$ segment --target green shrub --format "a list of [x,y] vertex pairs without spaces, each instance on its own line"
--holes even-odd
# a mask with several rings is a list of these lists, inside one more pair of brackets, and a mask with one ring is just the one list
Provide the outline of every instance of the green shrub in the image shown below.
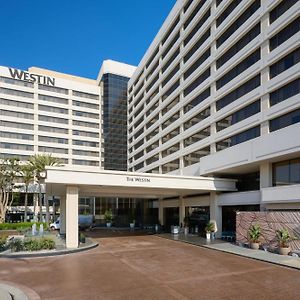
[[49,238],[43,238],[39,241],[41,241],[42,249],[49,249],[47,250],[55,249],[55,241],[53,239]]
[[23,251],[24,249],[24,244],[22,240],[17,238],[13,238],[15,239],[10,240],[8,244],[8,248],[11,249],[12,252],[16,252]]
[[41,239],[36,238],[33,238],[25,240],[24,245],[24,249],[27,251],[33,251],[44,250],[48,250],[55,249],[55,241],[50,238],[39,238]]
[[[31,228],[34,223],[32,222],[21,222],[17,223],[4,223],[0,224],[0,230],[19,230],[19,231],[31,229]],[[37,227],[37,231],[39,228],[40,224],[43,224],[44,228],[47,228],[48,226],[46,223],[42,222],[35,222]]]
[[251,226],[248,231],[249,238],[252,243],[259,243],[259,239],[261,235],[261,228],[259,224],[255,224]]
[[0,235],[0,252],[6,250],[7,246],[6,244],[7,242],[7,236],[5,235]]

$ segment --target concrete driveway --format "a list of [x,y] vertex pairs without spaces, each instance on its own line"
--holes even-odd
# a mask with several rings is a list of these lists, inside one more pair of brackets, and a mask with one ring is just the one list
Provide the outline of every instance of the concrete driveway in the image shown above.
[[79,300],[88,299],[122,300],[191,299],[300,299],[300,271],[277,266],[216,251],[165,239],[150,235],[139,235],[141,236],[118,234],[111,237],[96,233],[91,234],[100,241],[100,246],[90,251],[75,254],[53,257],[26,259],[0,259],[0,281],[10,282],[16,285],[30,289],[37,293],[41,299]]

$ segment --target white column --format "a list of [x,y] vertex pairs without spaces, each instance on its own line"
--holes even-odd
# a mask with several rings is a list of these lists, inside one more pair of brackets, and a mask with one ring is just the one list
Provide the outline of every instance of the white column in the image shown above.
[[60,234],[66,234],[66,198],[65,196],[61,196],[60,199]]
[[179,225],[183,224],[181,225],[184,226],[185,210],[185,206],[184,199],[181,195],[179,198]]
[[66,193],[66,247],[69,248],[77,248],[78,246],[78,187],[74,186],[67,186]]
[[158,210],[159,221],[161,225],[164,225],[164,220],[163,205],[163,200],[161,199],[159,199],[159,212]]
[[216,237],[220,238],[222,233],[222,207],[218,205],[217,200],[217,196],[216,192],[211,192],[210,195],[210,221],[216,224],[217,229],[216,234],[215,232]]
[[[272,186],[272,164],[267,162],[266,163],[262,163],[260,166],[260,189],[270,187]],[[261,201],[260,206],[260,210],[262,211],[266,210],[266,206]]]

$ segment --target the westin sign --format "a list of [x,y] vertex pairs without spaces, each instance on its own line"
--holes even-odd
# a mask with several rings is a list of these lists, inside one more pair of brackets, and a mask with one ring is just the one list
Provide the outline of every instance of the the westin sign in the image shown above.
[[12,68],[8,68],[11,76],[12,78],[40,84],[55,86],[55,78],[53,78],[46,76],[34,74],[28,73],[30,72],[23,71],[16,69]]

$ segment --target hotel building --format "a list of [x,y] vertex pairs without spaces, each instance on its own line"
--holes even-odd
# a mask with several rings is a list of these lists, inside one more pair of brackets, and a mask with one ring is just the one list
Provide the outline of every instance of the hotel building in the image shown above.
[[[168,174],[190,176],[208,176],[235,179],[238,192],[218,193],[214,209],[218,211],[219,219],[223,219],[222,230],[232,230],[236,210],[300,210],[300,2],[296,0],[229,0],[178,0],[160,29],[130,80],[128,87],[128,165],[130,171],[158,174]],[[191,198],[183,196],[176,198],[160,199],[160,220],[166,224],[179,223],[182,206],[188,212],[197,211],[210,214],[212,207],[208,195],[198,195]]]

